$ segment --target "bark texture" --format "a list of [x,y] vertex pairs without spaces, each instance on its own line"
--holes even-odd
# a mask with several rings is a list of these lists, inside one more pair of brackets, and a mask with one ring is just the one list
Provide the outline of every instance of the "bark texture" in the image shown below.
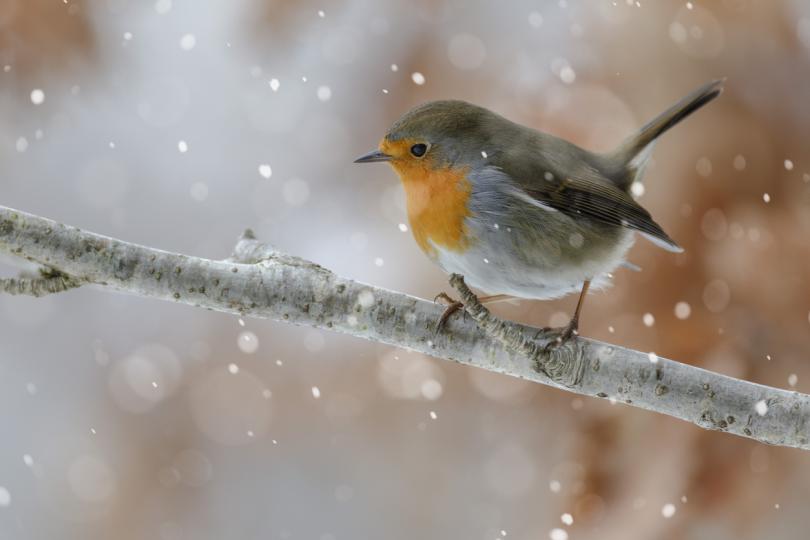
[[740,380],[642,352],[579,337],[559,347],[544,348],[554,336],[542,334],[534,340],[537,329],[496,319],[479,303],[459,276],[452,279],[472,317],[452,317],[443,333],[435,333],[435,324],[444,307],[415,297],[343,278],[316,264],[272,249],[257,240],[249,230],[240,238],[230,259],[214,260],[172,253],[95,234],[16,210],[0,206],[0,251],[44,265],[41,277],[0,280],[0,291],[39,295],[91,284],[122,292],[229,313],[327,329],[428,354],[434,357],[538,382],[580,394],[609,399],[679,418],[707,429],[723,431],[771,444],[810,449],[810,396]]

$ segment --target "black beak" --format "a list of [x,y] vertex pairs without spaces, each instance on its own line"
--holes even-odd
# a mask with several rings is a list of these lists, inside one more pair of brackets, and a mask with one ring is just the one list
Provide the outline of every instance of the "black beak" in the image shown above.
[[392,157],[378,150],[374,150],[356,159],[353,163],[368,163],[390,161]]

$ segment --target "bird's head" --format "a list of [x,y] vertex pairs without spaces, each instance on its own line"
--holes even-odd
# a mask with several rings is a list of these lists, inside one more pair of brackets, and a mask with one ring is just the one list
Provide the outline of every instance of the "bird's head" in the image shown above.
[[447,100],[429,102],[412,109],[395,122],[381,141],[377,150],[368,153],[355,160],[356,163],[389,162],[403,179],[430,170],[464,167],[472,167],[486,159],[491,130],[492,120],[498,117],[485,109],[463,101]]

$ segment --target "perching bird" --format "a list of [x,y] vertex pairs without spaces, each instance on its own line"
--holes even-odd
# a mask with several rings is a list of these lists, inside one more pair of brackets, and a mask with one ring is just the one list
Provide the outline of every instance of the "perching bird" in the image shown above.
[[[494,296],[480,298],[483,302],[510,297],[529,299],[553,299],[580,290],[580,299],[570,323],[560,331],[558,344],[576,334],[582,305],[589,288],[602,288],[609,283],[608,274],[622,264],[636,232],[668,251],[683,251],[628,193],[633,182],[641,179],[656,138],[722,92],[723,79],[702,86],[652,120],[612,151],[604,154],[593,153],[560,138],[517,124],[484,108],[460,100],[433,101],[414,108],[396,121],[375,150],[355,160],[359,163],[388,161],[399,175],[405,190],[410,227],[420,248],[447,272],[461,274],[469,285]],[[461,304],[441,295],[450,304],[439,322],[440,327]]]

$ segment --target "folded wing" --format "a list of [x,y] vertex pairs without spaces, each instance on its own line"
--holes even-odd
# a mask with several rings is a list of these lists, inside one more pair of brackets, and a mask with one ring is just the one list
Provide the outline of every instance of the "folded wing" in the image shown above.
[[679,252],[684,251],[652,218],[650,214],[629,195],[593,168],[589,167],[574,167],[575,173],[566,175],[550,169],[547,163],[538,163],[531,173],[527,173],[525,167],[522,172],[508,170],[508,164],[499,164],[505,173],[516,182],[517,195],[522,199],[545,209],[556,210],[576,220],[584,218],[607,224],[621,226],[637,231],[657,245],[670,251]]

